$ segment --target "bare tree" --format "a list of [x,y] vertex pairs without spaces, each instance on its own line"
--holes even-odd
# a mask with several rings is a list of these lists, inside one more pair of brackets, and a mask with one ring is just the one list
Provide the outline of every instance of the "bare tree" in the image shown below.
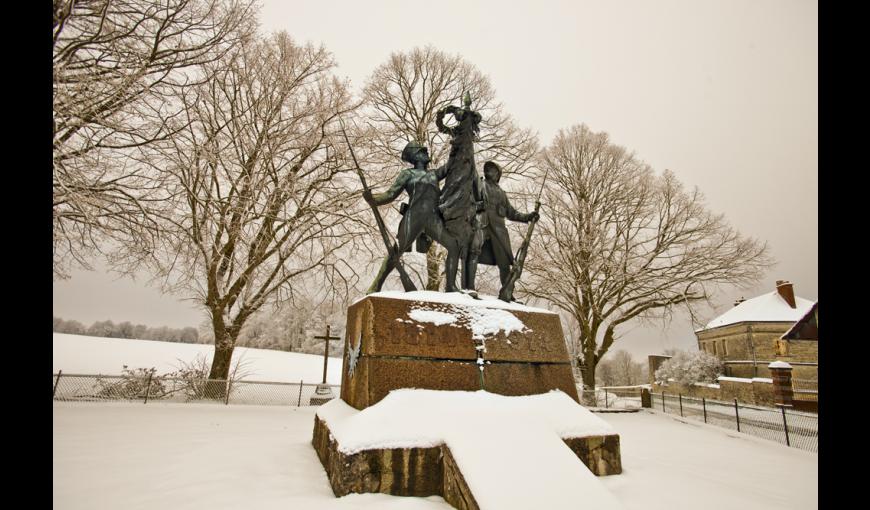
[[364,210],[353,206],[359,202],[358,184],[345,154],[336,148],[337,117],[351,108],[346,85],[332,77],[333,58],[324,48],[296,45],[284,32],[263,40],[246,41],[226,59],[206,66],[210,80],[183,92],[184,118],[177,121],[185,127],[165,142],[143,152],[142,160],[154,169],[165,171],[171,213],[164,218],[165,244],[151,270],[166,277],[164,290],[185,291],[204,308],[210,318],[215,347],[210,379],[225,379],[240,330],[249,318],[268,301],[289,299],[316,279],[320,287],[328,286],[336,272],[351,272],[355,269],[334,254],[358,239],[368,226],[356,218]]
[[[603,386],[611,386],[616,385],[616,375],[614,367],[610,360],[603,360],[596,366],[596,377],[599,379]],[[591,387],[584,386],[584,388],[589,390],[594,389]]]
[[620,349],[613,353],[610,358],[615,374],[615,384],[620,385],[638,385],[644,380],[643,376],[644,368],[643,363],[635,362],[632,355],[627,351]]
[[172,91],[204,76],[196,72],[199,65],[217,60],[241,39],[250,36],[255,27],[253,0],[53,0],[53,212],[54,278],[67,278],[73,265],[90,268],[89,259],[110,241],[139,247],[144,255],[154,243],[158,225],[150,212],[161,203],[155,195],[162,183],[128,157],[130,150],[171,136],[168,121],[179,112],[168,99]]
[[707,211],[699,190],[686,191],[669,170],[659,175],[625,149],[610,143],[607,133],[595,133],[583,125],[560,131],[551,145],[543,151],[539,161],[540,168],[549,173],[543,211],[526,269],[532,277],[522,286],[527,295],[546,300],[572,318],[579,328],[578,342],[579,362],[585,365],[584,385],[594,387],[595,366],[617,339],[617,329],[631,320],[667,320],[679,304],[691,309],[693,304],[708,299],[715,286],[723,284],[748,285],[756,281],[771,263],[766,244],[742,236],[727,224],[724,217]]
[[[527,171],[531,160],[537,149],[537,136],[528,129],[519,129],[497,98],[489,79],[472,64],[457,55],[449,55],[432,47],[427,46],[393,54],[370,75],[363,90],[364,108],[360,115],[366,119],[368,130],[357,139],[365,144],[365,159],[371,169],[382,169],[386,171],[372,175],[372,183],[382,184],[395,175],[401,164],[398,156],[406,143],[416,140],[429,148],[432,168],[445,163],[449,152],[449,138],[437,130],[435,119],[438,109],[453,104],[460,104],[463,92],[470,92],[473,102],[471,106],[482,114],[479,138],[476,142],[476,156],[481,163],[488,159],[495,159],[505,169],[505,178]],[[427,255],[425,289],[438,290],[442,278],[441,265],[445,252],[433,243]]]

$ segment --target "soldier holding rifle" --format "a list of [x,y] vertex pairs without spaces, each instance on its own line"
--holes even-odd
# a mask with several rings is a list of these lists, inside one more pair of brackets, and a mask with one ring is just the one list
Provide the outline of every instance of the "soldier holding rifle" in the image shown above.
[[515,261],[512,250],[508,231],[505,224],[505,218],[513,221],[525,223],[536,221],[539,217],[539,212],[522,213],[515,209],[509,201],[505,192],[499,185],[502,172],[501,168],[494,161],[487,161],[484,165],[486,204],[486,226],[483,231],[483,236],[476,241],[482,244],[477,262],[488,265],[497,265],[499,269],[500,282],[503,287],[507,283],[511,268]]
[[388,275],[396,266],[400,254],[409,250],[413,242],[424,233],[447,249],[446,269],[447,277],[446,292],[453,292],[459,290],[454,286],[459,260],[459,244],[456,238],[444,228],[444,222],[438,210],[440,192],[438,181],[446,177],[447,165],[434,170],[426,169],[430,160],[427,148],[415,142],[410,142],[405,147],[401,156],[403,161],[413,164],[413,168],[402,170],[391,187],[386,192],[373,194],[369,189],[364,190],[363,197],[370,204],[374,206],[384,205],[393,201],[404,191],[409,195],[409,203],[400,222],[397,237],[397,243],[383,262],[376,278],[367,292],[371,293],[380,291]]

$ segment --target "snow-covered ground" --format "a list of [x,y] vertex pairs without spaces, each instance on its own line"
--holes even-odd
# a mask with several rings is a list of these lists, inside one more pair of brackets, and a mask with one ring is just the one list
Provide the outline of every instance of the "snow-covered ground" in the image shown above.
[[[53,372],[60,370],[67,374],[87,374],[120,375],[124,364],[131,368],[156,368],[158,376],[178,369],[179,360],[190,363],[200,354],[211,360],[214,350],[213,345],[176,343],[155,341],[91,337],[87,336],[53,333]],[[316,355],[240,347],[234,350],[233,363],[242,358],[247,380],[298,383],[301,379],[308,383],[317,383],[322,380],[323,368],[323,357]],[[341,384],[341,358],[330,357],[328,361],[327,382],[333,384]],[[339,349],[334,342],[330,349]]]
[[[355,495],[335,498],[311,444],[315,408],[165,404],[55,402],[53,420],[53,496],[55,509],[123,508],[128,509],[307,509],[311,510],[353,508],[450,509],[441,497],[406,498],[377,494]],[[817,455],[723,429],[648,411],[636,413],[598,415],[620,433],[624,474],[598,478],[628,510],[730,510],[817,509]],[[582,492],[577,494],[577,508],[584,508]],[[470,434],[487,433],[469,429]]]
[[[737,429],[737,420],[739,415],[740,432],[786,444],[786,424],[788,428],[788,441],[792,446],[816,453],[818,444],[818,414],[791,410],[783,412],[782,408],[768,408],[745,405],[741,405],[738,412],[731,403],[709,400],[702,404],[702,399],[682,397],[682,404],[677,397],[669,395],[666,398],[666,414],[680,415],[693,420],[699,420],[730,429]],[[660,394],[652,394],[652,408],[657,411],[662,411]]]

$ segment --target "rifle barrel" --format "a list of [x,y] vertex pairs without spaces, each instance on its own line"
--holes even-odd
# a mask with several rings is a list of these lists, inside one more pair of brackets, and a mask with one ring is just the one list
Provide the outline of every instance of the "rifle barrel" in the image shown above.
[[[376,223],[380,232],[389,254],[393,254],[396,259],[396,268],[399,273],[405,292],[416,290],[416,287],[404,268],[401,261],[401,253],[398,248],[397,244],[393,243],[386,229],[386,226],[375,204],[369,203],[375,217]],[[370,191],[362,171],[355,156],[353,149],[345,130],[343,121],[339,118],[343,135],[345,139],[352,157],[357,172],[365,191]]]

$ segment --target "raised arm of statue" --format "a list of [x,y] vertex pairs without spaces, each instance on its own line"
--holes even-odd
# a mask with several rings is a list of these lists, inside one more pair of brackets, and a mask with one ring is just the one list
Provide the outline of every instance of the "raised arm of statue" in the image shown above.
[[455,106],[449,106],[438,110],[436,117],[436,125],[439,131],[443,133],[447,134],[451,136],[455,136],[455,129],[447,126],[443,123],[444,116],[448,113],[454,114]]
[[441,166],[432,170],[432,171],[437,177],[439,181],[443,180],[447,177],[450,166],[449,162]]
[[389,189],[382,193],[376,193],[372,195],[375,205],[383,205],[391,202],[397,198],[401,194],[410,175],[410,171],[406,169],[400,172],[395,181]]

